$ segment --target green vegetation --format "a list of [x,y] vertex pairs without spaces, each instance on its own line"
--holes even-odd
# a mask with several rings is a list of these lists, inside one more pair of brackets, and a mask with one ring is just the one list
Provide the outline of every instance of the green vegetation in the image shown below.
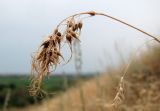
[[[8,107],[23,107],[34,103],[37,101],[33,97],[28,94],[28,87],[27,87],[29,84],[29,77],[27,76],[19,76],[15,75],[13,76],[0,76],[0,107],[1,109],[3,105],[5,100],[5,97],[9,88],[11,90],[11,94],[9,102]],[[76,79],[75,76],[72,76],[54,75],[54,78],[52,75],[49,79],[49,81],[47,77],[44,81],[43,88],[44,86],[45,91],[55,93],[51,96],[55,96],[58,92],[64,91],[72,86],[76,83]],[[82,76],[83,79],[86,79],[90,77],[91,76]],[[36,99],[38,99],[38,102],[41,102],[42,98],[38,98],[38,96]]]

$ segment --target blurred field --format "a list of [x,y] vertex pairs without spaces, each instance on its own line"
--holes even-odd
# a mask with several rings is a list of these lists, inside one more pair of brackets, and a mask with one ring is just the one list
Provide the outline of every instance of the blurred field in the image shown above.
[[148,47],[148,50],[144,51],[136,57],[128,70],[127,76],[125,78],[125,99],[121,105],[117,108],[112,107],[110,104],[112,101],[117,91],[117,87],[122,73],[123,73],[122,69],[124,68],[125,64],[123,64],[119,67],[117,68],[113,68],[109,70],[105,73],[100,75],[97,75],[92,79],[85,82],[83,81],[80,82],[75,86],[71,88],[64,93],[59,93],[59,96],[56,96],[55,98],[44,101],[41,105],[39,104],[30,106],[23,109],[11,109],[8,111],[36,111],[34,110],[41,111],[160,111],[160,49],[159,45],[156,46]]
[[[0,76],[0,108],[1,110],[4,104],[5,99],[9,89],[10,93],[10,95],[8,105],[7,107],[24,107],[29,105],[34,104],[37,102],[40,103],[43,99],[47,98],[45,96],[42,100],[42,98],[37,98],[36,97],[37,101],[32,97],[28,94],[28,87],[27,87],[29,84],[29,78],[28,76],[16,75],[10,75],[6,76]],[[63,74],[59,75],[51,76],[49,80],[46,77],[46,81],[45,79],[43,87],[47,92],[52,92],[56,93],[53,95],[49,95],[52,97],[56,95],[58,93],[63,92],[69,88],[75,85],[76,81],[76,80],[75,76],[71,75],[64,75]],[[87,75],[89,76],[82,76],[80,77],[86,80],[90,78],[91,76]],[[64,84],[68,85],[64,87]]]

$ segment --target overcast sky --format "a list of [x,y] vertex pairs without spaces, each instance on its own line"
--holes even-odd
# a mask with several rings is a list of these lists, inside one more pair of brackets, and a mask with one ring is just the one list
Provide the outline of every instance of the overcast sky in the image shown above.
[[[160,6],[160,0],[0,0],[0,73],[26,73],[30,72],[31,55],[37,48],[40,44],[42,40],[46,35],[50,33],[59,22],[66,17],[75,13],[93,10],[98,12],[102,12],[106,13],[123,20],[140,28],[154,35],[160,35],[160,12],[159,14]],[[114,51],[115,43],[117,43],[119,48],[123,52],[127,51],[132,48],[136,48],[146,40],[147,36],[114,21],[107,19],[103,17],[98,16],[96,17],[90,18],[84,21],[84,26],[82,30],[81,40],[81,44],[83,53],[83,71],[88,72],[100,71],[100,70],[104,69],[107,64],[110,65],[113,63],[112,61],[118,60]],[[72,62],[64,66],[58,67],[57,71],[74,72],[74,66]]]

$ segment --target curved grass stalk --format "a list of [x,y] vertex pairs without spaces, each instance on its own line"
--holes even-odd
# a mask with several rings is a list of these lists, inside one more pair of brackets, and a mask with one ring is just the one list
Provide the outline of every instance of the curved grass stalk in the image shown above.
[[134,29],[152,38],[156,41],[160,43],[160,40],[155,36],[151,34],[150,34],[147,32],[141,29],[136,27],[136,26],[130,24],[124,21],[114,17],[110,15],[104,13],[100,13],[92,11],[88,11],[90,12],[84,12],[72,15],[66,18],[60,22],[61,23],[57,25],[57,29],[63,22],[65,22],[68,18],[82,15],[87,14],[92,15],[90,17],[97,15],[104,16],[111,19],[123,24],[128,26],[129,27]]

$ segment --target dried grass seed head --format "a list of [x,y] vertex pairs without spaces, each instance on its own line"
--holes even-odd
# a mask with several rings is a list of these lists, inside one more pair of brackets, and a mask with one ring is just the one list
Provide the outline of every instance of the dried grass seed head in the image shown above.
[[[44,77],[48,75],[50,72],[51,67],[53,67],[54,65],[55,69],[60,62],[60,58],[64,59],[61,53],[60,54],[61,48],[61,44],[64,43],[64,44],[67,42],[69,44],[71,52],[71,56],[67,63],[69,62],[72,57],[72,46],[73,41],[78,40],[80,41],[79,38],[81,32],[82,26],[83,25],[81,20],[80,19],[78,14],[77,17],[73,16],[70,17],[59,24],[56,28],[51,35],[49,35],[47,39],[41,43],[40,47],[36,54],[34,55],[32,63],[32,73],[35,74],[34,78],[33,78],[31,83],[30,86],[30,91],[34,92],[34,94],[37,94],[41,88],[41,82],[43,81]],[[60,26],[65,26],[64,31],[60,31]],[[67,25],[62,25],[62,24],[66,24]],[[93,13],[92,14],[93,16]]]

